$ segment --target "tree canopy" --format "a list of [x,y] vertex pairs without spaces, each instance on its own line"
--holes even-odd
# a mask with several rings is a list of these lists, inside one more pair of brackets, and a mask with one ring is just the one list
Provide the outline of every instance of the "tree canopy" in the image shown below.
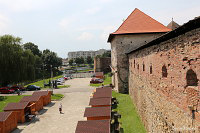
[[44,75],[42,74],[46,73],[45,76],[49,76],[49,69],[44,69],[44,66],[49,66],[51,65],[56,68],[54,68],[55,75],[58,71],[58,67],[62,65],[62,59],[58,57],[56,53],[48,50],[46,50],[42,53],[38,48],[38,46],[30,42],[23,45],[22,44],[22,39],[18,37],[15,37],[11,35],[3,35],[5,36],[0,36],[0,86],[4,86],[8,84],[13,84],[20,83],[28,81],[32,81],[37,79],[41,79]]

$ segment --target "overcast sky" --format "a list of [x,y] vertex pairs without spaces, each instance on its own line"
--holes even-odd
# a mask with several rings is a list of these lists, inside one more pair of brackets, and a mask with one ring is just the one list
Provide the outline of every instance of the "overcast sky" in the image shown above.
[[187,22],[197,16],[200,16],[200,0],[0,0],[0,35],[9,34],[23,38],[23,43],[32,42],[40,47],[38,48],[42,50],[47,48],[58,53],[58,56],[66,58],[69,51],[87,50],[110,49],[110,45],[107,41],[110,32],[114,32],[121,24],[123,19],[126,19],[131,12],[136,8],[137,8],[144,12],[163,24],[166,25],[171,21],[172,16],[177,23],[182,24]]

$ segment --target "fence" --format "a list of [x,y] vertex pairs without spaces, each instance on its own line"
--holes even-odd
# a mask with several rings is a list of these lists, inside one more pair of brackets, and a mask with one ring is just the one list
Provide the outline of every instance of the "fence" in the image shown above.
[[73,73],[72,76],[74,78],[90,78],[95,74],[93,73]]

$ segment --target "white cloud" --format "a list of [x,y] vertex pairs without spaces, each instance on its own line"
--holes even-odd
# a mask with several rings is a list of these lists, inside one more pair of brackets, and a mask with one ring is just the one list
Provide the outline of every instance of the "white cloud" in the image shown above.
[[100,11],[102,9],[98,7],[93,7],[95,8],[90,8],[85,11],[87,14],[93,15]]
[[3,33],[7,30],[9,22],[10,22],[8,18],[5,16],[0,14],[0,33]]
[[66,29],[70,28],[70,24],[75,20],[72,18],[66,18],[62,19],[59,23],[59,26],[64,29]]
[[116,26],[107,26],[103,28],[103,31],[101,35],[100,36],[101,39],[103,40],[107,40],[110,33],[114,32],[116,30]]
[[83,32],[78,38],[78,40],[87,41],[93,39],[94,35],[88,32]]

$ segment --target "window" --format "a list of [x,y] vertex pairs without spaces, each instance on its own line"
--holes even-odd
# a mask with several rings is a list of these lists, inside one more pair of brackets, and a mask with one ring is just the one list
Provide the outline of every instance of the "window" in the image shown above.
[[135,59],[134,61],[134,69],[135,67]]
[[138,63],[137,68],[139,71],[139,65]]
[[150,74],[152,74],[152,64],[150,67]]
[[168,75],[166,66],[164,65],[162,68],[162,77],[167,77],[167,75]]
[[197,86],[198,85],[198,81],[196,73],[191,69],[189,69],[186,74],[186,81],[187,79],[186,83],[187,81],[187,86]]
[[143,62],[143,71],[145,71],[145,64]]

